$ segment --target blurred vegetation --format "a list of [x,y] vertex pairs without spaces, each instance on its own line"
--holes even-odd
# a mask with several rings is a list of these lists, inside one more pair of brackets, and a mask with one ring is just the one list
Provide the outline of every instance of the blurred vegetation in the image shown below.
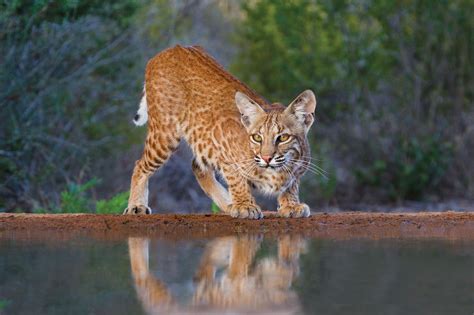
[[142,75],[135,59],[137,54],[129,45],[130,33],[124,29],[133,11],[129,0],[120,5],[114,1],[92,1],[86,7],[82,2],[26,1],[7,1],[2,4],[2,14],[0,18],[0,50],[2,55],[0,81],[2,88],[0,93],[2,128],[0,174],[5,180],[1,188],[2,200],[0,207],[8,207],[8,203],[14,203],[23,208],[54,208],[68,196],[58,194],[64,184],[80,182],[91,176],[93,162],[109,154],[116,154],[118,148],[125,149],[138,140],[137,132],[127,126],[126,122],[140,89],[139,79]]
[[221,211],[219,207],[213,202],[211,204],[211,212],[216,214],[220,212]]
[[385,192],[390,197],[394,199],[405,199],[416,200],[421,198],[425,192],[437,187],[444,175],[449,165],[449,158],[451,155],[451,146],[440,141],[434,138],[429,138],[424,142],[419,143],[415,137],[414,139],[402,140],[397,151],[394,152],[393,156],[385,160],[376,160],[367,169],[356,169],[355,174],[358,181],[363,184],[368,185],[374,188],[382,188],[382,193]]
[[305,88],[315,89],[319,103],[316,113],[318,119],[312,135],[313,151],[318,153],[320,145],[327,149],[321,159],[335,164],[337,175],[337,189],[328,189],[326,182],[314,185],[319,192],[315,197],[329,199],[334,195],[346,196],[354,202],[362,201],[381,202],[393,200],[418,200],[427,196],[474,197],[473,162],[467,162],[472,151],[473,126],[474,66],[474,20],[470,17],[474,11],[474,1],[439,1],[409,0],[399,2],[380,0],[361,1],[262,0],[243,3],[244,18],[239,28],[238,42],[240,53],[232,69],[265,96],[275,100],[288,102]]
[[2,310],[6,308],[7,306],[11,304],[11,301],[4,299],[0,299],[0,310]]
[[67,185],[67,189],[60,193],[60,202],[58,208],[38,208],[34,209],[34,213],[87,213],[110,214],[121,214],[126,207],[128,202],[129,192],[127,191],[119,193],[109,199],[103,199],[96,201],[91,190],[100,183],[100,179],[94,178],[83,184],[71,183]]
[[97,201],[96,206],[96,213],[103,214],[121,214],[128,204],[129,192],[127,191],[118,194],[108,200],[105,199]]
[[86,197],[86,193],[95,186],[96,186],[99,181],[95,178],[81,185],[79,184],[72,183],[68,185],[68,189],[62,192],[61,191],[60,209],[55,212],[68,213],[80,213],[89,212],[92,207],[90,199]]
[[[328,173],[326,177],[307,174],[302,189],[304,197],[312,206],[364,202],[378,203],[409,200],[439,200],[453,198],[474,198],[474,115],[473,100],[474,2],[467,0],[440,1],[406,0],[399,2],[384,0],[321,0],[198,1],[146,0],[91,1],[5,1],[0,4],[0,94],[0,211],[24,210],[29,211],[83,211],[112,212],[125,202],[131,171],[142,145],[145,128],[133,128],[130,123],[138,104],[146,61],[160,50],[177,43],[202,45],[236,75],[272,101],[287,102],[307,87],[315,90],[318,98],[317,117],[310,139],[316,163]],[[172,159],[169,171],[163,171],[162,176],[178,176],[177,180],[161,181],[150,189],[166,197],[157,207],[208,209],[210,204],[192,179],[192,173],[181,171],[187,164]]]

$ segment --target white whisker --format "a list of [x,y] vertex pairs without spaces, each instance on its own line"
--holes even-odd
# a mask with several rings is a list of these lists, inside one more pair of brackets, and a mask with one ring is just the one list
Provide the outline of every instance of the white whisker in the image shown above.
[[317,175],[319,175],[325,178],[326,179],[328,179],[328,173],[323,169],[319,166],[309,161],[300,160],[294,159],[292,159],[287,162],[289,163],[297,166],[302,167],[307,171],[309,171]]

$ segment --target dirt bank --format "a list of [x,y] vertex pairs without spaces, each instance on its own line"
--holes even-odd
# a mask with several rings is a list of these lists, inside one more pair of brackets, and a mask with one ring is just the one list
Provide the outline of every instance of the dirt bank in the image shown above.
[[274,236],[297,233],[312,237],[333,238],[337,239],[352,238],[424,238],[467,239],[474,240],[474,212],[412,213],[392,213],[388,214],[376,213],[345,212],[332,214],[316,213],[306,219],[287,219],[277,218],[267,212],[264,220],[254,220],[234,219],[224,215],[186,215],[164,214],[133,216],[81,214],[63,214],[51,215],[29,214],[0,214],[0,238],[32,238],[57,233],[64,236],[82,233],[93,236],[99,236],[109,238],[122,238],[127,236],[150,235],[175,239],[196,238],[203,238],[246,233],[259,233],[269,236]]

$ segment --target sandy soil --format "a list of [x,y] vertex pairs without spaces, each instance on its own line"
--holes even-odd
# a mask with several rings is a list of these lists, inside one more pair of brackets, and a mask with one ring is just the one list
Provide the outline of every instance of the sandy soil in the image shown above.
[[348,212],[327,214],[323,213],[314,213],[310,218],[302,219],[284,219],[274,217],[270,212],[266,212],[266,217],[262,220],[254,220],[234,219],[225,215],[195,214],[180,215],[170,214],[161,214],[134,216],[82,214],[0,214],[0,239],[11,238],[23,238],[32,239],[37,238],[52,237],[51,233],[57,233],[62,238],[83,233],[91,236],[117,239],[129,236],[145,235],[175,239],[205,238],[246,233],[256,233],[274,237],[283,234],[302,234],[309,237],[334,238],[334,239],[363,238],[377,239],[384,238],[427,238],[460,239],[474,240],[474,212],[411,213],[378,213]]

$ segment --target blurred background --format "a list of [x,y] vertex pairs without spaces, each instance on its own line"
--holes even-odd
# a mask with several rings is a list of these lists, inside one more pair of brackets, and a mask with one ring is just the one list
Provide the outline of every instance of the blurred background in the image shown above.
[[[133,126],[131,121],[138,107],[147,60],[163,49],[177,44],[202,46],[232,73],[271,101],[288,102],[304,89],[311,88],[316,92],[318,104],[310,138],[313,154],[319,166],[327,172],[326,178],[309,172],[303,179],[301,197],[316,211],[360,210],[379,211],[474,209],[474,21],[474,0],[358,0],[254,0],[250,1],[94,0],[87,1],[5,0],[0,6],[0,212],[81,212],[118,213],[125,208],[134,161],[141,156],[146,129]],[[208,212],[215,208],[200,189],[191,172],[191,156],[185,145],[150,181],[150,205],[157,212]],[[262,200],[265,207],[274,208],[273,201]]]

